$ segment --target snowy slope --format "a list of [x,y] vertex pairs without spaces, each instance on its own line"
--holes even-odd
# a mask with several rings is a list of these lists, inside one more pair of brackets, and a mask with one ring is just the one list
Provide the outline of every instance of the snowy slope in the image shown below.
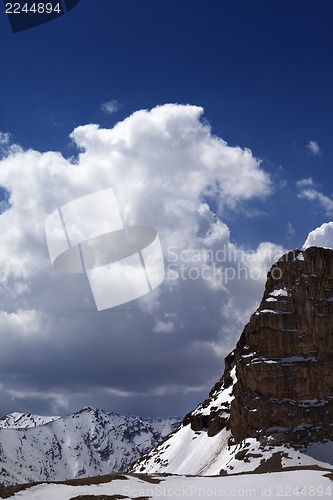
[[41,484],[19,492],[8,498],[24,500],[49,500],[100,499],[141,499],[151,500],[177,498],[191,498],[195,500],[202,498],[212,498],[216,499],[227,498],[269,498],[275,500],[284,497],[297,499],[330,498],[333,494],[332,471],[318,470],[298,470],[275,473],[251,474],[244,474],[225,477],[202,477],[166,476],[136,477],[127,475],[110,478],[101,478],[99,482],[89,483],[85,485],[73,482],[69,485],[61,484]]
[[[189,414],[185,418],[178,430],[172,434],[136,462],[130,471],[137,473],[153,474],[157,473],[198,475],[202,476],[231,474],[255,471],[264,471],[280,470],[287,467],[312,466],[317,465],[330,468],[333,464],[333,442],[315,443],[300,451],[286,445],[280,446],[270,444],[270,437],[260,442],[253,438],[244,439],[240,444],[236,444],[227,424],[230,413],[230,407],[234,398],[233,388],[237,380],[234,363],[230,363],[221,380],[212,390],[208,399],[201,403]],[[209,419],[217,417],[224,427],[213,435],[209,433],[208,425]]]
[[[201,475],[202,476],[232,474],[258,470],[263,471],[280,470],[286,467],[295,466],[316,466],[331,467],[333,463],[333,443],[331,442],[313,444],[301,452],[289,446],[270,446],[270,437],[265,444],[253,438],[248,438],[239,444],[235,444],[230,431],[226,425],[214,435],[210,435],[206,426],[201,427],[204,419],[216,414],[221,421],[227,421],[230,413],[230,406],[234,398],[233,387],[237,380],[236,376],[235,367],[232,362],[230,366],[230,383],[225,383],[225,373],[222,385],[218,384],[211,392],[209,398],[199,405],[189,414],[190,422],[187,415],[182,425],[162,442],[142,457],[133,465],[132,472],[150,474],[159,473]],[[197,417],[200,421],[200,430],[193,429]]]
[[0,429],[5,428],[20,428],[25,429],[42,425],[60,418],[59,416],[45,416],[35,415],[15,412],[5,416],[0,419]]
[[10,484],[44,480],[60,480],[71,478],[90,476],[128,470],[132,462],[159,442],[179,425],[180,418],[143,419],[138,417],[124,416],[87,407],[77,413],[65,417],[51,418],[46,423],[34,426],[29,425],[39,420],[31,416],[17,419],[22,423],[26,421],[25,428],[19,426],[16,417],[4,419],[7,427],[0,429],[0,482],[6,485]]
[[193,431],[189,425],[182,425],[180,429],[142,458],[135,464],[132,470],[135,473],[144,473],[151,474],[156,473],[185,474],[206,476],[211,475],[221,475],[255,471],[263,471],[280,470],[287,467],[316,466],[331,468],[333,464],[333,443],[318,443],[301,452],[290,447],[262,445],[254,438],[246,439],[243,443],[236,445],[230,445],[229,439],[231,436],[230,432],[224,429],[213,437],[209,437],[206,430]]

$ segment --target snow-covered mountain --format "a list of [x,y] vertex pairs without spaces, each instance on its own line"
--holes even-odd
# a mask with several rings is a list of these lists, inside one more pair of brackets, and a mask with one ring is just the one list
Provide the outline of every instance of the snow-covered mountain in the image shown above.
[[[259,473],[277,471],[281,471],[286,468],[315,467],[321,467],[331,469],[333,465],[333,442],[328,440],[318,443],[313,443],[301,449],[283,443],[277,445],[272,435],[263,440],[249,437],[239,442],[235,442],[232,432],[226,425],[215,433],[212,423],[218,412],[219,418],[227,423],[229,419],[231,404],[234,398],[233,386],[237,382],[234,365],[230,372],[232,385],[225,384],[212,390],[209,398],[202,403],[189,414],[185,418],[181,426],[163,441],[134,463],[132,472],[136,473],[153,474],[158,473],[200,476],[239,474],[254,471]],[[222,379],[224,383],[228,369],[228,358],[227,367]]]
[[207,475],[222,475],[254,471],[270,471],[293,467],[320,465],[326,467],[333,465],[333,250],[311,247],[304,250],[296,250],[285,255],[272,267],[268,275],[262,300],[258,308],[252,315],[233,351],[226,357],[224,374],[212,389],[207,399],[185,417],[181,427],[173,434],[137,462],[132,470],[137,473],[161,473]]
[[127,471],[131,463],[158,443],[168,434],[178,427],[181,419],[176,417],[150,419],[105,412],[91,407],[87,407],[76,413],[63,417],[45,417],[15,413],[3,417],[0,422],[0,482],[4,485],[36,481],[59,480],[105,474],[115,471]]
[[10,428],[13,429],[25,429],[42,425],[60,418],[59,416],[44,416],[14,412],[5,416],[0,419],[0,429]]

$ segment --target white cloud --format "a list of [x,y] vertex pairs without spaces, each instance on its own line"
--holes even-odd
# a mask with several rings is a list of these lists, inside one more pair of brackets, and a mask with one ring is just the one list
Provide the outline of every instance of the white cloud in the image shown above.
[[309,233],[304,243],[303,248],[307,248],[313,246],[328,248],[333,248],[333,222],[329,222],[323,224],[319,227]]
[[321,150],[318,143],[316,141],[312,140],[310,140],[306,146],[306,147],[309,152],[310,153],[316,156],[318,156],[321,154]]
[[[250,150],[231,146],[211,133],[209,126],[201,121],[203,111],[201,107],[170,104],[136,112],[110,129],[102,129],[94,124],[77,127],[70,136],[81,151],[75,164],[55,152],[44,153],[12,147],[0,166],[0,182],[11,194],[11,206],[0,218],[1,243],[0,250],[0,306],[1,368],[1,377],[14,395],[17,383],[28,394],[45,391],[69,398],[69,404],[98,404],[110,408],[110,393],[158,394],[158,387],[178,387],[180,393],[187,387],[194,391],[220,376],[222,361],[217,354],[216,344],[225,355],[239,335],[241,329],[260,299],[268,268],[285,249],[270,243],[263,243],[251,253],[230,243],[230,230],[222,219],[226,206],[229,212],[240,207],[248,200],[267,197],[273,188],[270,178]],[[53,271],[50,264],[44,231],[45,219],[53,210],[79,197],[109,187],[113,189],[125,224],[149,225],[158,231],[164,253],[168,276],[163,285],[150,294],[123,307],[100,313],[95,311],[90,289],[84,275],[62,275]],[[134,412],[133,399],[114,399],[115,410]],[[215,215],[209,205],[211,200],[219,209]],[[169,411],[178,413],[191,408],[174,408]],[[172,336],[154,333],[173,331]],[[197,374],[193,380],[193,365]]]
[[0,131],[0,145],[4,145],[9,143],[10,138],[10,134],[8,133],[4,133]]
[[311,177],[309,178],[304,178],[299,180],[296,184],[299,189],[298,198],[307,200],[315,203],[324,210],[324,213],[330,217],[333,213],[333,199],[319,191],[318,187]]
[[1,330],[6,331],[7,334],[12,335],[10,334],[16,335],[17,333],[21,335],[37,335],[42,333],[41,317],[40,313],[32,309],[33,310],[17,310],[17,312],[9,313],[0,310],[0,326]]
[[112,114],[117,112],[122,106],[122,104],[116,100],[112,100],[102,103],[101,108],[101,110],[108,114]]
[[316,189],[310,187],[308,188],[303,188],[297,196],[302,199],[306,199],[309,201],[317,203],[320,207],[324,210],[325,214],[329,216],[333,214],[333,199],[325,195]]
[[297,187],[302,188],[312,186],[314,186],[314,182],[312,178],[312,177],[308,178],[305,178],[301,179],[296,183]]

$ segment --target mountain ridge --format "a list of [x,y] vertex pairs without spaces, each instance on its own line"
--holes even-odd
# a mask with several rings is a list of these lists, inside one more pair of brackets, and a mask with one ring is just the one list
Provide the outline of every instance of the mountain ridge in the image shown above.
[[119,472],[128,470],[132,462],[159,442],[180,424],[181,417],[144,418],[132,416],[126,416],[90,407],[86,407],[75,413],[62,417],[43,417],[15,412],[2,418],[0,422],[0,482],[3,486],[36,481],[44,481],[61,480]]
[[4,416],[0,420],[0,429],[4,429],[8,428],[13,429],[19,429],[17,428],[25,429],[42,425],[55,420],[62,417],[58,416],[48,416],[36,415],[29,413],[13,412]]

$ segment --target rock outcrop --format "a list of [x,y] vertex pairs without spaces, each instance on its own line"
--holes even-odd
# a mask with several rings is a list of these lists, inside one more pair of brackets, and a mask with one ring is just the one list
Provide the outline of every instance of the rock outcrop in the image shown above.
[[[277,443],[301,444],[333,438],[333,250],[313,247],[303,251],[298,250],[287,253],[273,266],[268,274],[264,294],[259,307],[246,326],[234,351],[226,357],[224,375],[213,388],[207,400],[185,417],[184,424],[189,423],[193,430],[208,429],[208,434],[212,436],[225,427],[231,430],[234,442],[240,442],[249,436],[264,439],[268,436]],[[229,400],[219,405],[213,402],[219,400],[219,394],[233,385]],[[231,374],[233,367],[235,371],[234,383]]]
[[226,357],[224,374],[212,389],[207,399],[186,416],[180,429],[138,462],[132,469],[136,472],[161,472],[183,474],[231,474],[245,470],[270,471],[292,466],[296,467],[332,464],[333,436],[333,250],[315,247],[304,250],[295,250],[284,255],[269,271],[262,300],[257,310],[253,313],[234,350]]

